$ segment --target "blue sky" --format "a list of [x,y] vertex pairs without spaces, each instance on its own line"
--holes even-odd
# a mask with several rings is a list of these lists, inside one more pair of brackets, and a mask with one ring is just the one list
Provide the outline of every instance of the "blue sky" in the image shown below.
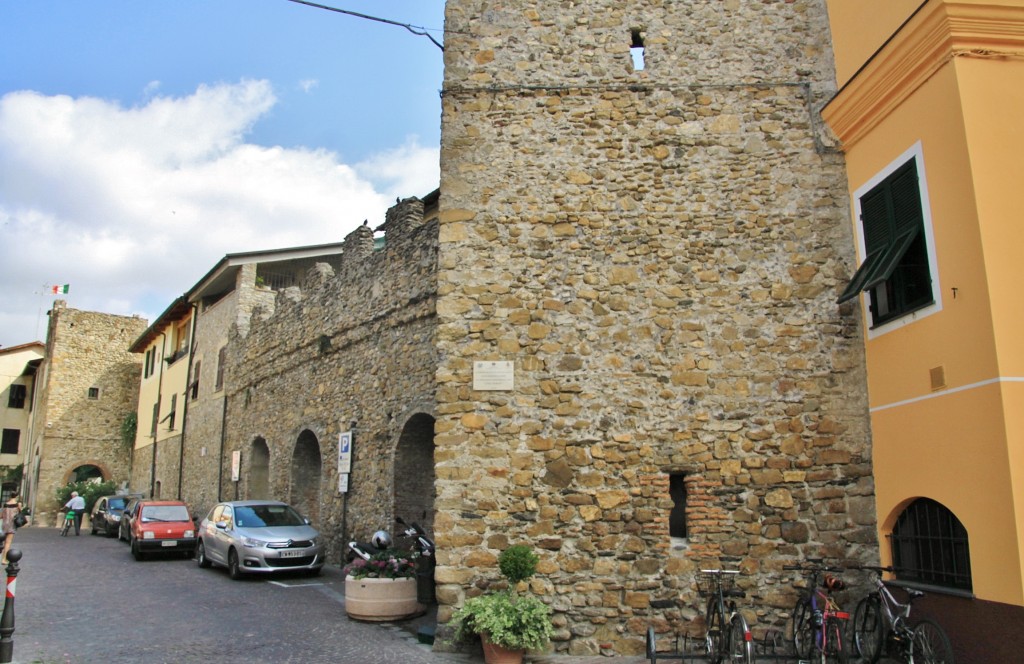
[[[3,0],[0,9],[0,348],[44,339],[47,310],[55,297],[45,287],[69,283],[68,307],[153,318],[227,253],[339,241],[366,218],[375,226],[396,197],[426,195],[438,185],[442,52],[428,39],[398,27],[283,0],[75,0]],[[325,0],[318,3],[425,28],[441,43],[444,0]]]

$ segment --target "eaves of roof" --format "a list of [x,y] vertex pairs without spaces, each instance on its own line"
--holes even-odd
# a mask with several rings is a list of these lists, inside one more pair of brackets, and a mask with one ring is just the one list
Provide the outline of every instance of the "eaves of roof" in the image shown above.
[[135,353],[142,353],[150,346],[153,340],[157,337],[169,326],[185,317],[189,313],[191,306],[183,294],[176,298],[172,304],[150,325],[130,347],[129,351]]

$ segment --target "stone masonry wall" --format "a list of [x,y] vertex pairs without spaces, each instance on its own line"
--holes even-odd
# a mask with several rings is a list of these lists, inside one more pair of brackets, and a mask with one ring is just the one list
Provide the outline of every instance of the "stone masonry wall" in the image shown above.
[[[433,415],[434,401],[437,222],[423,223],[423,204],[413,197],[392,208],[384,225],[385,247],[374,252],[372,230],[365,225],[347,236],[338,271],[323,263],[310,270],[302,286],[279,291],[272,311],[257,307],[244,334],[232,335],[229,358],[226,463],[234,450],[241,451],[242,469],[238,495],[247,497],[253,441],[262,437],[269,449],[269,481],[272,495],[286,501],[303,502],[312,483],[319,483],[317,504],[308,509],[329,545],[329,561],[338,563],[346,539],[367,539],[377,529],[393,530],[395,485],[404,479],[395,475],[396,448],[406,423],[416,416]],[[349,492],[343,496],[338,489],[338,434],[350,429],[354,421],[354,454]],[[319,454],[319,477],[310,477],[304,444],[313,439]],[[421,511],[433,512],[433,505],[421,505]]]
[[[555,609],[556,651],[577,655],[642,653],[644,631],[702,633],[693,571],[711,565],[738,566],[754,633],[782,626],[796,595],[781,566],[811,556],[868,561],[877,558],[863,357],[858,317],[834,304],[853,267],[843,159],[830,145],[816,110],[835,91],[825,0],[718,0],[554,2],[447,0],[442,118],[436,451],[439,617],[498,577],[495,558],[510,543],[530,542],[541,555],[540,573],[531,586]],[[474,360],[513,361],[513,391],[472,391]],[[675,542],[668,536],[669,474],[686,475],[688,538]],[[643,40],[645,68],[634,70],[629,47]]]
[[[58,299],[51,310],[44,367],[45,382],[37,406],[36,426],[44,427],[36,500],[37,523],[48,524],[58,506],[55,497],[55,490],[67,482],[72,471],[81,465],[96,465],[104,472],[104,479],[122,482],[128,479],[130,468],[130,448],[122,442],[121,427],[124,416],[136,411],[141,373],[141,359],[128,351],[131,344],[147,327],[146,319],[68,309],[64,301]],[[98,398],[89,398],[89,388],[98,388]]]

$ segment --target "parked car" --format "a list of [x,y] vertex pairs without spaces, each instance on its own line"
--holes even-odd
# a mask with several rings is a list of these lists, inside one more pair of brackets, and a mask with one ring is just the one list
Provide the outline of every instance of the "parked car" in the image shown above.
[[187,506],[184,502],[176,500],[139,500],[136,506],[136,513],[132,520],[130,534],[131,551],[136,560],[142,560],[147,553],[164,552],[182,552],[190,556],[194,553],[197,541],[194,522]]
[[200,523],[196,555],[198,567],[209,567],[214,564],[226,567],[231,578],[236,579],[247,573],[270,573],[287,570],[304,572],[310,575],[319,575],[325,561],[318,531],[311,525],[309,520],[287,504],[279,501],[252,500],[223,502],[216,505]]
[[122,513],[118,531],[118,536],[119,540],[127,542],[130,540],[131,524],[137,511],[139,503],[144,499],[140,496],[134,496],[129,499]]
[[91,533],[94,535],[101,531],[107,537],[117,535],[120,527],[121,517],[128,500],[128,496],[118,495],[100,497],[95,503],[90,514]]

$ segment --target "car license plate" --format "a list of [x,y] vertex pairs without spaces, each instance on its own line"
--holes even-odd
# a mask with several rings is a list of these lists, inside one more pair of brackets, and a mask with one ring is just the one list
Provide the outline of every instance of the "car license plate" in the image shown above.
[[175,540],[166,540],[161,543],[162,548],[163,547],[173,547],[177,545],[177,541]]
[[305,550],[284,550],[280,552],[280,558],[294,558],[301,557],[305,554]]

